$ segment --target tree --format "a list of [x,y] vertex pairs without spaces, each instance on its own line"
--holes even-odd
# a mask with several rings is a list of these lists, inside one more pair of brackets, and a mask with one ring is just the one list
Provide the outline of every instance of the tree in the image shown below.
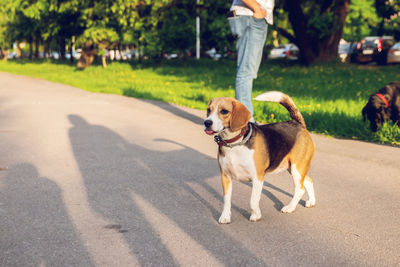
[[348,41],[353,42],[357,42],[364,37],[372,34],[373,29],[375,29],[378,24],[378,17],[374,5],[374,0],[352,0],[349,9],[349,13],[347,17],[345,27],[344,26],[343,38]]
[[375,0],[375,5],[377,13],[381,20],[379,24],[378,31],[377,35],[385,35],[383,34],[394,35],[398,39],[400,39],[400,30],[399,32],[400,24],[400,0]]
[[[78,41],[83,47],[82,59],[79,66],[84,67],[90,65],[93,60],[93,56],[99,52],[102,56],[103,66],[105,66],[105,52],[107,48],[118,47],[127,40],[136,41],[136,45],[139,46],[144,43],[144,45],[155,44],[159,43],[157,32],[155,30],[160,16],[159,12],[170,0],[102,0],[83,1],[83,16],[85,23],[85,30],[82,35],[78,37]],[[149,52],[156,50],[156,48],[152,48]]]
[[204,9],[201,14],[201,18],[203,27],[202,32],[202,39],[206,41],[203,44],[206,50],[214,47],[220,50],[224,49],[231,50],[235,50],[235,37],[232,35],[227,18],[227,14],[231,6],[231,1],[221,0],[216,0],[214,1],[204,1]]
[[200,31],[201,47],[203,51],[214,47],[218,50],[234,48],[234,39],[230,31],[226,15],[231,5],[230,1],[223,0],[205,1],[201,1],[199,6],[195,5],[197,1],[189,0],[173,0],[162,10],[162,15],[157,25],[162,51],[169,53],[178,51],[182,53],[185,52],[194,52],[196,44],[196,27],[195,20],[196,16],[200,16]]
[[277,28],[280,34],[284,36],[291,42],[295,43],[300,48],[300,58],[303,63],[308,65],[314,62],[325,62],[335,60],[337,56],[338,45],[342,36],[344,26],[349,9],[350,0],[283,0],[278,2],[276,7],[279,11],[280,8],[286,12],[292,28],[292,32],[279,26]]
[[[45,15],[48,26],[44,29],[43,37],[47,44],[45,48],[47,50],[49,49],[49,45],[53,39],[57,44],[57,49],[59,52],[61,58],[64,59],[66,54],[66,46],[68,43],[69,49],[69,53],[72,54],[72,49],[74,45],[74,37],[83,34],[85,22],[82,16],[81,7],[81,1],[77,0],[54,0],[50,1],[49,12]],[[71,64],[74,58],[70,56]]]
[[77,19],[79,16],[79,0],[38,0],[34,1],[30,0],[4,0],[1,6],[8,16],[8,21],[6,25],[9,38],[11,42],[16,42],[18,47],[20,42],[26,41],[30,43],[30,50],[29,57],[32,58],[33,54],[33,43],[35,46],[35,57],[39,57],[39,48],[40,44],[45,43],[45,52],[49,53],[49,47],[52,40],[56,40],[62,58],[65,58],[65,45],[67,41],[71,40],[74,34],[80,34],[79,22]]
[[84,32],[78,37],[77,42],[82,48],[81,56],[77,64],[78,68],[84,68],[90,66],[98,53],[103,56],[103,66],[105,66],[105,50],[111,42],[115,42],[118,38],[117,32],[108,25],[110,20],[110,6],[112,1],[93,1],[87,0],[81,2],[82,18],[84,25]]
[[[41,23],[35,20],[41,17],[39,16],[36,7],[40,6],[38,5],[32,8],[31,5],[32,5],[29,1],[19,0],[14,1],[10,0],[5,0],[2,4],[3,9],[5,9],[7,15],[10,15],[6,24],[6,28],[8,39],[11,43],[18,43],[23,40],[26,40],[30,45],[30,50],[29,57],[32,58],[33,54],[33,42],[39,31]],[[21,57],[21,52],[18,50],[18,57]],[[19,44],[17,47],[19,48]]]
[[[172,20],[168,20],[169,13],[175,11],[174,0],[148,0],[146,1],[139,1],[136,5],[135,9],[137,11],[133,27],[133,39],[136,39],[135,44],[138,49],[140,56],[144,53],[150,57],[161,57],[167,43],[171,36],[177,37],[176,36],[177,31],[172,30],[170,36],[165,30],[164,26],[171,22],[171,26],[179,28],[184,24],[179,23],[179,24]],[[184,18],[188,17],[184,14],[189,11],[184,8],[182,15]],[[182,0],[184,6],[186,4],[187,0]],[[179,21],[185,23],[185,18]]]
[[8,6],[4,5],[0,5],[0,59],[4,61],[8,60],[8,50],[11,44],[10,37],[8,33],[8,30],[7,25],[11,17],[9,11]]
[[95,26],[85,30],[83,34],[79,37],[78,42],[82,46],[82,50],[81,57],[78,62],[78,68],[85,68],[91,65],[93,61],[96,54],[100,55],[102,57],[102,61],[103,67],[106,67],[106,48],[112,43],[118,41],[118,35],[114,30],[107,28],[99,26]]
[[196,1],[184,0],[180,1],[175,1],[171,2],[166,10],[162,14],[162,19],[158,23],[157,27],[161,43],[160,52],[168,53],[177,52],[177,51],[182,52],[186,50],[190,51],[194,51],[195,47],[196,26],[195,22],[196,12]]

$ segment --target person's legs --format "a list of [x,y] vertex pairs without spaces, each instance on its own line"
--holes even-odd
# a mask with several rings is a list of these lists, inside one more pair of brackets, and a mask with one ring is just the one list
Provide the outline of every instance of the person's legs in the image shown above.
[[251,114],[252,121],[254,121],[253,119],[253,115],[252,96],[251,97],[252,92],[253,78],[245,77],[238,77],[237,75],[235,85],[235,98],[245,105],[249,110]]
[[237,47],[238,58],[237,63],[237,70],[235,90],[235,97],[247,107],[253,116],[252,97],[251,98],[253,81],[257,76],[257,74],[261,61],[263,49],[267,33],[267,25],[265,19],[254,19],[253,17],[245,16],[240,17],[241,27],[241,34],[238,34]]

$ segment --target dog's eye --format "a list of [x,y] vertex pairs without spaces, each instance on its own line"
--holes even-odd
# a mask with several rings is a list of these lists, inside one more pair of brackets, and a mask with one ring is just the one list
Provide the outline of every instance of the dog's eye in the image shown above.
[[219,112],[223,115],[225,115],[229,113],[229,111],[224,109],[223,109]]
[[212,111],[211,110],[210,108],[207,108],[207,112],[208,114]]

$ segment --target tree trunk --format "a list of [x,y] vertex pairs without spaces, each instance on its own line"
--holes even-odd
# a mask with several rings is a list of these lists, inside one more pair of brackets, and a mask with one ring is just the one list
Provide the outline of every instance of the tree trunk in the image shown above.
[[118,43],[118,46],[117,44],[120,56],[120,60],[123,61],[124,60],[123,57],[122,51],[122,47],[120,43]]
[[350,0],[341,0],[337,5],[334,12],[336,19],[337,30],[330,35],[323,39],[321,43],[320,42],[319,57],[316,59],[323,62],[332,61],[337,59],[338,49],[339,44],[343,33],[343,30],[349,8]]
[[101,57],[103,69],[104,68],[108,67],[107,66],[106,59],[106,55],[102,55]]
[[99,43],[99,48],[97,49],[101,50],[101,53],[98,54],[101,54],[101,60],[103,68],[106,68],[107,66],[106,55],[107,57],[106,51],[107,53],[107,42],[105,41],[103,41]]
[[44,44],[44,55],[46,59],[48,59],[50,55],[50,39],[49,39],[45,41]]
[[83,69],[90,66],[92,63],[94,59],[95,54],[95,50],[93,45],[83,46],[81,56],[77,64],[77,66],[79,69]]
[[313,62],[316,56],[313,51],[311,38],[307,35],[307,20],[301,8],[300,2],[297,0],[290,0],[287,4],[288,17],[293,29],[295,37],[295,42],[300,50],[300,59],[304,64],[308,65]]
[[38,35],[36,35],[35,38],[35,58],[38,59],[39,57],[39,48],[40,40]]
[[16,54],[17,52],[17,59],[21,59],[22,57],[22,53],[20,45],[20,42],[17,41],[16,51],[17,49]]
[[32,60],[33,56],[33,41],[31,37],[29,40],[30,47],[29,54],[29,59]]
[[[336,19],[336,30],[329,35],[321,39],[317,39],[308,33],[308,20],[303,12],[300,1],[296,0],[288,0],[285,8],[288,12],[288,16],[294,32],[294,36],[292,39],[299,48],[300,50],[300,59],[303,64],[308,65],[312,64],[314,62],[325,62],[335,60],[337,57],[338,47],[343,31],[344,25],[349,8],[349,4],[350,0],[339,0],[332,8],[328,8],[330,1],[325,2],[328,4],[322,8],[321,12],[333,12]],[[280,32],[284,32],[284,34],[288,35],[288,33],[280,29]]]
[[70,63],[73,64],[73,60],[74,60],[73,56],[74,44],[75,46],[74,41],[74,37],[72,37],[71,39],[70,48],[69,46],[70,59]]
[[141,42],[139,39],[137,47],[137,52],[138,56],[137,58],[140,63],[142,62],[142,58],[141,51],[142,47],[141,46]]
[[63,61],[65,59],[66,49],[65,50],[66,45],[66,41],[65,38],[61,38],[59,41],[60,57]]
[[1,61],[5,62],[6,61],[8,60],[8,50],[4,50],[0,48]]
[[384,27],[385,21],[384,23],[384,18],[382,18],[380,23],[379,23],[377,35],[380,36],[382,36],[384,33]]

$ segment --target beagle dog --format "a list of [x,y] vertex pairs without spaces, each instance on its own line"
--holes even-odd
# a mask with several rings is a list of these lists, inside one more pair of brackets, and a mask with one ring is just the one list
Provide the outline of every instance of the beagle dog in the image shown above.
[[295,187],[294,194],[291,202],[280,210],[284,213],[292,213],[306,190],[309,198],[306,202],[306,207],[312,207],[316,204],[312,179],[307,175],[314,155],[314,144],[301,114],[290,97],[282,92],[272,91],[257,96],[254,100],[277,102],[284,106],[290,113],[292,120],[283,122],[261,125],[250,123],[251,115],[248,109],[238,100],[231,98],[214,98],[209,102],[207,110],[207,117],[204,122],[204,130],[206,134],[213,135],[218,145],[218,162],[221,175],[224,198],[224,205],[222,213],[219,219],[219,223],[226,224],[231,222],[231,208],[232,180],[253,182],[250,203],[251,212],[250,221],[257,221],[261,219],[261,212],[259,205],[264,179],[267,174],[271,174],[286,170],[292,175]]

